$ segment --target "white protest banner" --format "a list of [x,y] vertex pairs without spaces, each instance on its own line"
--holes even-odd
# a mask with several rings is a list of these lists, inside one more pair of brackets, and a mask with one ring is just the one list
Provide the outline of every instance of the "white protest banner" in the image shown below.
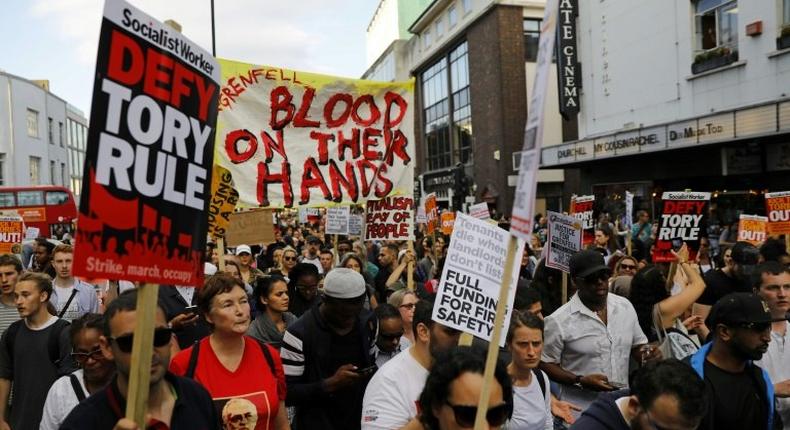
[[625,191],[625,213],[624,226],[629,230],[631,230],[633,223],[633,204],[634,194],[628,191]]
[[[493,332],[495,315],[506,261],[509,236],[508,232],[498,227],[458,212],[439,285],[432,316],[433,320],[449,327],[455,328],[489,341]],[[504,327],[509,324],[520,266],[514,263],[508,295]],[[524,241],[518,241],[516,255],[521,255],[524,245]],[[504,346],[507,329],[504,329],[499,340],[500,346]]]
[[539,48],[537,58],[536,72],[526,125],[517,185],[512,213],[510,232],[515,236],[524,240],[529,240],[533,230],[532,226],[536,193],[537,175],[539,167],[543,132],[543,120],[545,101],[554,52],[558,7],[557,0],[550,0],[546,2],[539,40]]
[[330,234],[343,235],[348,234],[348,228],[350,212],[350,206],[335,206],[327,208],[326,215],[326,220],[325,233]]
[[413,240],[414,208],[414,201],[412,197],[400,196],[396,197],[389,197],[379,200],[367,202],[365,222],[365,240]]
[[412,195],[414,187],[415,145],[413,135],[413,106],[414,80],[403,82],[380,82],[343,78],[220,59],[223,86],[220,90],[216,145],[217,163],[231,171],[243,206],[269,206],[276,207],[323,206],[329,203],[355,204],[394,195]]
[[576,217],[548,211],[548,228],[546,246],[544,247],[547,255],[546,260],[546,266],[569,273],[569,263],[571,256],[578,252],[582,249],[582,224]]
[[302,207],[298,208],[298,219],[300,224],[304,224],[308,222],[308,215],[307,210],[309,209],[305,207]]
[[362,236],[364,221],[364,216],[361,214],[352,214],[349,219],[348,226],[348,235],[355,236]]
[[490,218],[490,214],[488,204],[484,202],[476,204],[469,206],[469,215],[477,219],[486,220]]
[[764,241],[767,236],[767,231],[768,217],[762,216],[741,214],[739,219],[738,232],[738,241],[745,241],[756,245]]
[[419,204],[416,209],[415,222],[419,224],[426,224],[428,220],[427,215],[425,209],[425,202],[426,196],[422,196],[419,201]]

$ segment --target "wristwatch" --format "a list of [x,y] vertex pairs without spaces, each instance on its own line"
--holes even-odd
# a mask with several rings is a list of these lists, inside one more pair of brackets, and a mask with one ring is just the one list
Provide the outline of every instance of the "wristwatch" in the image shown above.
[[583,387],[581,383],[582,376],[580,375],[576,375],[575,378],[573,385],[575,387],[580,388],[578,389],[583,389]]

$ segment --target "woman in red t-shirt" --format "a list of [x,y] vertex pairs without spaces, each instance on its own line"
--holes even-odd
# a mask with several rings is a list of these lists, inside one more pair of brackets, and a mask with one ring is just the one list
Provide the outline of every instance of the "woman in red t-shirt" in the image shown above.
[[225,429],[286,430],[290,429],[285,406],[286,385],[281,360],[277,350],[245,335],[250,323],[250,306],[243,284],[228,274],[218,274],[209,278],[198,293],[198,306],[205,319],[212,327],[212,333],[193,346],[182,351],[171,360],[170,369],[175,374],[194,378],[208,390],[221,417]]

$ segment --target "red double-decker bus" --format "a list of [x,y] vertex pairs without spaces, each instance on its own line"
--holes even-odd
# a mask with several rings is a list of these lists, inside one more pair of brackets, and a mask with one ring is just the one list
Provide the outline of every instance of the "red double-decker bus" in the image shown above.
[[42,186],[12,187],[0,187],[0,211],[17,211],[23,219],[26,227],[39,228],[39,236],[60,239],[67,233],[72,237],[77,214],[77,208],[73,195],[67,187],[44,185]]

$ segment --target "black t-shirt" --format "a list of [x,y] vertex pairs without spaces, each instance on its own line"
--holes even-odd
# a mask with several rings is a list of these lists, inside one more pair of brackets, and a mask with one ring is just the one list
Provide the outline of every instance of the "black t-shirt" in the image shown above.
[[735,278],[726,274],[722,271],[717,269],[706,272],[704,279],[706,286],[705,290],[696,303],[711,306],[716,303],[719,299],[732,292],[751,292],[750,288]]
[[708,388],[712,410],[710,409],[699,428],[730,429],[765,429],[767,424],[767,405],[761,396],[755,377],[749,369],[739,373],[731,373],[721,369],[706,360],[704,364],[705,382]]
[[[335,392],[331,398],[328,415],[335,429],[360,429],[360,418],[362,411],[362,401],[366,384],[357,384]],[[354,329],[343,337],[332,332],[331,349],[329,353],[331,368],[336,369],[345,364],[352,364],[361,369],[365,362],[361,345],[359,340],[361,336],[357,325],[355,324]]]

